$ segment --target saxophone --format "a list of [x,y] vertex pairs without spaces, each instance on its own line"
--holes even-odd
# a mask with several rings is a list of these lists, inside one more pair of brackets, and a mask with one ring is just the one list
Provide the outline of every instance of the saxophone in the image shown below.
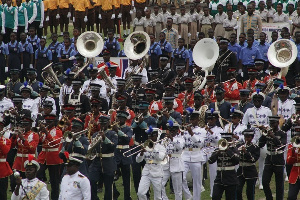
[[101,143],[103,141],[102,138],[102,134],[101,136],[100,131],[96,136],[96,137],[92,139],[90,145],[88,146],[88,150],[86,156],[87,159],[92,160],[97,156],[96,149],[95,149],[97,144]]
[[199,121],[199,125],[201,128],[205,127],[206,123],[205,125],[205,117],[206,111],[208,108],[208,106],[206,105],[202,105],[204,106],[201,106],[199,110],[200,114],[199,118],[200,120]]

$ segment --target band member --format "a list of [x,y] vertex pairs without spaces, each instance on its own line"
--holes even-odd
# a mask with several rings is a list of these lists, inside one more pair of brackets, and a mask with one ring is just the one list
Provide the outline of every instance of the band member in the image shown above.
[[64,161],[59,158],[59,153],[61,149],[61,140],[63,135],[61,130],[55,126],[56,122],[56,114],[45,115],[44,117],[46,124],[39,124],[40,130],[40,142],[42,142],[42,150],[38,157],[38,161],[41,165],[40,171],[38,170],[37,176],[39,179],[48,167],[51,186],[51,198],[58,199],[59,195],[60,170],[61,165]]
[[28,85],[31,86],[33,91],[39,93],[40,86],[40,82],[37,79],[37,73],[36,69],[32,68],[30,68],[26,70],[27,72],[27,77],[26,77],[28,81]]
[[56,114],[56,106],[55,101],[52,97],[48,96],[48,92],[50,92],[50,87],[46,86],[48,85],[40,84],[40,86],[41,86],[39,90],[40,90],[40,97],[36,98],[35,101],[38,102],[39,108],[39,113],[42,113],[44,107],[44,103],[47,101],[53,102],[52,103],[53,107],[52,108],[52,114]]
[[163,84],[163,85],[167,85],[169,84],[175,79],[176,75],[173,69],[166,66],[170,63],[169,62],[170,57],[167,55],[162,54],[162,55],[159,56],[160,64],[159,74],[159,78]]
[[[171,85],[166,85],[164,89],[165,89],[165,93],[164,97],[172,97],[176,96],[175,91],[178,89],[176,88],[175,87]],[[179,114],[183,114],[183,106],[181,100],[178,98],[174,98],[173,104],[173,108],[175,111],[181,113]]]
[[258,159],[260,154],[260,150],[258,146],[252,143],[252,139],[254,138],[254,130],[250,129],[246,129],[243,131],[243,135],[245,139],[245,142],[243,142],[239,145],[237,145],[238,149],[239,151],[240,149],[240,158],[239,167],[237,171],[237,175],[238,177],[239,183],[237,187],[237,200],[242,200],[243,188],[245,183],[247,183],[246,192],[247,199],[250,200],[255,199],[255,184],[258,177],[258,173],[255,164]]
[[[118,66],[117,70],[116,71],[116,76],[120,77],[122,76],[122,72],[120,68],[117,63],[115,63],[111,61],[110,60],[111,54],[110,50],[106,49],[104,49],[101,54],[103,55],[103,62],[98,65],[97,67],[100,68],[104,66],[105,66],[105,70],[108,76],[109,74],[108,65],[107,63],[111,64],[109,65],[114,65]],[[100,78],[99,76],[98,78]]]
[[[169,159],[168,163],[164,164],[164,173],[162,184],[162,199],[168,199],[166,195],[165,186],[167,182],[171,175],[175,198],[175,200],[181,200],[182,198],[182,173],[184,170],[184,163],[181,156],[185,145],[185,141],[183,137],[179,134],[179,125],[178,123],[174,123],[170,120],[167,125],[168,127],[169,133],[165,135],[168,139],[167,138],[166,152],[169,157]],[[166,167],[167,169],[166,171],[165,169]]]
[[117,168],[117,165],[114,158],[114,154],[116,146],[118,142],[118,136],[116,132],[112,130],[108,130],[109,123],[110,119],[108,116],[101,116],[99,120],[101,130],[93,135],[93,138],[89,148],[88,154],[93,154],[97,157],[93,159],[92,163],[89,168],[89,178],[91,185],[91,200],[98,200],[97,193],[97,183],[102,176],[103,180],[105,189],[104,200],[108,200],[112,199],[112,189],[114,178],[114,174]]
[[114,93],[110,96],[109,107],[115,109],[119,108],[118,107],[116,99],[119,95],[123,95],[126,96],[127,99],[126,104],[127,107],[132,108],[132,97],[126,92],[125,88],[126,84],[126,80],[124,79],[116,79],[117,84],[116,85],[117,89],[115,93]]
[[166,156],[166,150],[164,146],[158,142],[156,142],[158,139],[158,128],[152,128],[151,125],[147,131],[149,140],[152,140],[146,148],[142,147],[142,151],[136,156],[136,162],[140,163],[145,159],[146,163],[142,171],[142,176],[139,184],[138,191],[137,195],[140,200],[147,200],[147,198],[146,194],[150,187],[150,184],[152,184],[154,193],[154,199],[161,199],[162,184],[163,170],[163,166],[161,163],[164,159]]
[[[276,67],[272,65],[269,65],[268,69],[270,73],[269,75],[265,77],[263,82],[267,84],[267,83],[269,80],[273,80],[273,82],[275,78],[278,78],[278,76],[279,73],[281,69]],[[279,77],[281,79],[284,81],[284,86],[286,86],[286,80],[284,76]]]
[[183,107],[184,109],[188,107],[192,107],[194,104],[194,94],[193,87],[194,79],[187,77],[186,77],[184,81],[185,83],[185,85],[186,91],[183,92],[178,95],[178,97],[181,101],[182,103],[183,101]]
[[129,126],[131,126],[132,122],[135,117],[135,115],[134,111],[127,107],[126,104],[126,100],[127,100],[126,96],[122,95],[120,95],[116,98],[117,104],[118,109],[112,109],[112,113],[107,113],[110,115],[111,119],[111,123],[115,122],[116,118],[117,111],[124,111],[129,113],[129,115],[126,121],[126,125]]
[[145,90],[142,86],[141,88],[141,81],[143,76],[140,74],[133,74],[129,77],[131,77],[133,83],[133,87],[128,89],[127,93],[128,92],[131,95],[132,99],[132,110],[136,112],[137,112],[138,108],[139,102],[145,100]]
[[260,82],[257,78],[257,69],[254,67],[248,67],[248,72],[249,80],[244,81],[243,86],[244,89],[248,89],[252,92],[255,92],[255,85]]
[[11,142],[9,138],[9,135],[7,135],[5,130],[2,129],[5,127],[6,123],[3,118],[1,119],[0,120],[0,165],[1,169],[0,176],[0,185],[1,183],[0,192],[0,198],[3,199],[7,199],[8,178],[12,173],[13,173],[9,164],[6,160],[6,159],[11,147]]
[[[129,146],[133,133],[132,129],[131,127],[126,125],[125,122],[126,121],[128,116],[129,116],[129,113],[124,111],[117,111],[117,119],[118,125],[113,126],[113,130],[118,133],[118,145],[116,146],[115,155],[114,159],[115,158],[117,165],[117,167],[121,169],[123,183],[124,189],[124,200],[131,200],[130,193],[130,166],[132,163],[132,158],[125,155],[123,155],[123,153],[129,150]],[[119,196],[119,193],[114,183],[114,192],[116,192]]]
[[283,151],[287,141],[287,137],[286,133],[282,131],[278,128],[279,122],[280,117],[276,116],[269,116],[270,125],[270,129],[266,128],[262,130],[263,133],[259,140],[259,147],[261,148],[267,144],[267,156],[265,160],[265,165],[262,179],[263,189],[267,200],[273,200],[272,193],[270,187],[270,183],[273,173],[275,174],[276,190],[276,199],[283,199],[284,191],[284,177],[283,173],[285,164],[284,155]]
[[23,97],[22,108],[25,109],[32,111],[31,112],[32,120],[36,120],[38,112],[38,106],[33,99],[30,98],[31,95],[33,90],[31,86],[27,85],[27,82],[23,82],[25,83],[20,87],[21,95]]
[[64,72],[64,74],[66,77],[66,79],[64,83],[60,89],[59,100],[59,105],[62,106],[64,105],[64,102],[65,96],[73,92],[72,84],[72,80],[75,74],[74,72],[71,72],[70,68],[68,69]]
[[231,133],[232,133],[232,137],[237,141],[241,142],[245,142],[244,141],[243,131],[246,129],[246,125],[242,124],[241,121],[243,117],[244,113],[241,111],[234,108],[231,108],[231,123],[226,124],[226,125],[224,128],[224,132]]
[[100,112],[101,106],[101,102],[100,100],[96,98],[93,98],[90,100],[91,104],[91,113],[87,114],[85,118],[84,129],[88,128],[90,133],[88,135],[88,139],[90,140],[93,133],[98,132],[100,129],[99,123],[98,123],[100,116],[104,115]]
[[69,130],[70,132],[71,128],[71,123],[74,118],[75,120],[76,111],[75,113],[76,106],[71,104],[65,104],[62,109],[62,112],[63,114],[60,120],[64,122],[64,124],[60,127],[62,131],[66,131]]
[[[271,109],[272,99],[271,97],[267,95],[267,97],[266,95],[262,105]],[[258,89],[263,92],[267,89],[266,86],[266,84],[264,83],[260,83],[260,82],[255,85],[256,90]]]
[[158,111],[163,109],[162,103],[161,101],[157,101],[155,100],[156,92],[158,90],[154,89],[146,88],[145,91],[146,95],[146,99],[149,104],[149,111],[150,115],[157,113]]
[[213,190],[212,199],[217,200],[221,200],[224,190],[225,194],[227,200],[234,200],[236,193],[236,189],[238,182],[237,174],[234,166],[238,164],[240,159],[238,150],[234,145],[230,145],[229,142],[231,142],[232,134],[222,133],[222,140],[218,142],[219,146],[212,154],[208,161],[210,165],[211,164],[217,162],[217,175],[214,184]]
[[206,75],[207,84],[203,90],[201,92],[205,99],[204,100],[206,105],[210,105],[209,104],[216,101],[216,96],[214,88],[215,88],[215,75],[208,75],[207,77]]
[[[201,186],[202,176],[201,178],[202,163],[200,163],[205,161],[204,154],[203,150],[200,150],[203,148],[206,135],[206,131],[198,127],[199,121],[199,117],[200,111],[193,111],[190,116],[189,122],[192,124],[186,126],[186,131],[184,131],[183,136],[185,140],[185,149],[182,155],[182,160],[184,161],[183,184],[183,192],[186,199],[201,199],[201,189],[200,191]],[[187,174],[190,170],[192,175],[193,181],[193,196],[190,191],[187,184]]]
[[154,99],[156,100],[160,100],[161,99],[163,95],[164,89],[163,83],[161,81],[158,77],[159,73],[158,74],[158,69],[148,69],[148,75],[149,73],[148,77],[151,78],[148,80],[150,80],[146,85],[147,88],[151,88],[156,90],[155,97]]
[[[220,55],[214,67],[213,71],[216,76],[217,83],[218,82],[223,82],[229,80],[230,78],[227,73],[229,68],[236,68],[237,66],[237,57],[235,53],[228,49],[228,43],[230,42],[229,39],[223,38],[221,38],[219,42],[220,51]],[[223,24],[219,24],[222,25],[223,27]]]
[[[67,174],[62,178],[62,182],[61,183],[59,199],[72,199],[76,200],[83,199],[91,199],[91,187],[89,179],[79,171],[80,166],[82,162],[82,158],[75,156],[70,155],[68,152],[65,152],[64,157],[65,157],[64,161],[66,166],[66,170]],[[72,186],[70,186],[70,183],[72,183]]]
[[5,93],[5,88],[7,88],[3,85],[0,85],[0,106],[1,104],[0,109],[0,115],[2,116],[4,112],[4,111],[9,110],[9,109],[14,107],[13,102],[8,98],[4,96],[6,96]]
[[37,161],[34,160],[34,156],[33,155],[29,155],[27,160],[24,163],[24,168],[26,172],[24,177],[27,177],[25,179],[21,179],[19,175],[16,179],[16,183],[17,185],[12,195],[11,199],[14,200],[28,199],[28,197],[35,199],[42,199],[49,200],[49,192],[47,189],[47,185],[43,182],[36,178],[37,171],[38,171],[40,167]]
[[[268,63],[269,62],[265,62],[263,59],[256,59],[255,62],[255,67],[258,71],[257,78],[259,81],[263,81],[266,76],[268,75],[265,71],[265,67],[263,66],[267,65]],[[267,63],[266,65],[265,63],[266,63]]]
[[16,69],[10,69],[10,79],[6,84],[6,95],[7,93],[6,97],[11,98],[15,95],[18,94],[20,94],[20,87],[22,86],[22,82],[21,84],[19,77],[20,70]]
[[239,100],[239,90],[242,89],[242,84],[237,81],[236,78],[236,68],[232,67],[229,66],[227,71],[227,75],[229,80],[224,82],[223,84],[225,92],[225,100],[231,103],[232,107],[233,106],[237,104],[238,104]]
[[243,112],[244,113],[245,113],[247,109],[252,107],[254,106],[253,103],[249,102],[249,96],[251,92],[249,89],[241,89],[240,91],[239,89],[240,95],[240,102],[234,106],[234,108],[239,110]]

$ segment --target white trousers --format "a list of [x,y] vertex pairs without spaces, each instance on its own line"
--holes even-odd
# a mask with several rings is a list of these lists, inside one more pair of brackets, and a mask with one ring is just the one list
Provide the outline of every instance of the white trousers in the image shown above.
[[212,197],[214,182],[215,179],[217,174],[217,162],[216,162],[212,164],[209,164],[209,168],[210,184],[210,197]]
[[148,189],[149,191],[150,184],[152,184],[154,193],[154,200],[162,200],[162,194],[161,196],[162,188],[162,177],[156,177],[146,176],[142,176],[140,181],[137,195],[139,200],[147,200],[147,196],[146,196]]
[[174,172],[170,173],[169,171],[165,170],[164,173],[164,175],[162,183],[162,200],[168,200],[168,196],[167,198],[165,187],[168,180],[171,175],[172,181],[172,183],[174,191],[175,196],[175,200],[182,200],[182,172]]
[[[201,174],[202,168],[202,163],[200,162],[184,162],[185,171],[183,173],[183,183],[182,185],[185,198],[186,199],[200,200],[201,198],[201,186],[202,178]],[[193,180],[193,197],[188,187],[186,176],[189,170],[191,171],[191,173]]]
[[265,163],[265,159],[267,155],[266,152],[267,154],[267,149],[266,144],[264,147],[260,149],[260,156],[258,161],[259,163],[259,184],[262,185],[262,177]]

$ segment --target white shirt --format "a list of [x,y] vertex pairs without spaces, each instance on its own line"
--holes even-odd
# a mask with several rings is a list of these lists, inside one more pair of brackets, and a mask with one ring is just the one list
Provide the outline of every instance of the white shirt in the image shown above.
[[71,86],[68,86],[64,84],[60,89],[59,100],[59,104],[60,106],[64,105],[64,97],[69,94],[73,92],[72,84]]
[[31,112],[31,116],[33,121],[35,121],[37,117],[38,113],[38,103],[34,100],[30,98],[26,98],[28,99],[23,99],[23,103],[22,108],[25,109],[30,110]]
[[[229,123],[231,124],[226,124],[224,128],[224,132],[228,132],[233,133],[233,134],[238,136],[239,137],[238,141],[240,142],[244,142],[244,137],[243,132],[247,127],[246,125],[239,123],[235,129],[233,131],[233,123]],[[230,128],[230,132],[229,130]]]
[[265,126],[269,125],[269,121],[268,116],[272,116],[272,114],[271,110],[267,107],[261,106],[260,108],[256,108],[255,106],[251,108],[248,108],[245,113],[243,118],[242,123],[246,125],[249,123],[251,124],[249,125],[265,125]]
[[[147,71],[144,67],[141,73],[137,73],[143,76],[142,77],[141,84],[147,84],[148,80],[147,73]],[[125,79],[125,75],[126,75],[128,71],[128,73],[132,72],[133,67],[127,67],[125,70],[123,77],[123,79]]]
[[221,138],[221,134],[223,131],[224,130],[220,127],[216,126],[213,127],[209,129],[214,133],[212,135],[207,129],[206,133],[205,146],[204,150],[206,155],[207,160],[211,155],[213,151],[214,151],[217,146],[218,148],[218,142]]
[[75,174],[71,175],[65,175],[62,180],[60,188],[60,191],[59,200],[90,200],[91,198],[91,194],[90,183],[89,179],[78,171]]
[[282,115],[285,120],[289,119],[292,115],[296,113],[294,103],[295,105],[295,101],[290,99],[288,99],[284,102],[282,102],[279,98],[278,101],[278,110],[277,114],[280,115]]
[[166,149],[167,153],[169,156],[169,163],[168,163],[165,165],[169,167],[170,172],[180,172],[184,171],[184,163],[181,157],[185,143],[185,139],[180,135],[175,135],[177,136],[173,137],[173,141],[170,141],[167,146]]
[[4,111],[9,110],[9,109],[14,107],[14,105],[12,101],[11,100],[11,99],[5,97],[1,100],[0,101],[0,111],[1,117],[2,115],[4,112]]
[[34,100],[36,104],[42,106],[40,107],[44,106],[42,104],[46,101],[51,101],[53,103],[52,110],[51,114],[56,114],[57,109],[56,108],[55,100],[51,97],[48,96],[42,100],[41,97],[39,97]]
[[92,83],[97,84],[103,86],[100,89],[100,95],[102,98],[106,98],[107,99],[106,89],[106,85],[104,81],[97,78],[93,80],[90,79],[85,81],[80,91],[82,93],[84,93],[84,91],[88,90],[87,94],[86,92],[86,96],[90,98],[91,97],[91,93],[89,89],[89,85]]
[[[25,197],[26,197],[24,192],[25,189],[26,193],[30,192],[35,185],[39,182],[41,182],[36,178],[35,178],[31,180],[26,179],[22,179],[22,183],[23,187],[21,185],[19,189],[19,194],[17,197],[13,191],[13,193],[11,197],[11,200],[21,200]],[[46,184],[42,182],[43,185],[42,189],[39,192],[35,199],[36,200],[49,200],[49,191],[47,190],[47,186]],[[24,190],[23,189],[24,188]]]

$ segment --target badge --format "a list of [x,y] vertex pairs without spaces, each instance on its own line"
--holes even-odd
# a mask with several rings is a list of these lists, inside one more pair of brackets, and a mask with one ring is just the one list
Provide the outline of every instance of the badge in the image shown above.
[[160,48],[163,50],[166,48],[163,46]]
[[151,53],[154,53],[153,49],[152,51],[151,49]]
[[43,54],[44,59],[47,55],[45,54]]
[[52,53],[55,53],[55,50],[52,50]]
[[179,55],[179,59],[180,58],[183,56]]
[[0,53],[2,53],[2,50],[0,50]]

